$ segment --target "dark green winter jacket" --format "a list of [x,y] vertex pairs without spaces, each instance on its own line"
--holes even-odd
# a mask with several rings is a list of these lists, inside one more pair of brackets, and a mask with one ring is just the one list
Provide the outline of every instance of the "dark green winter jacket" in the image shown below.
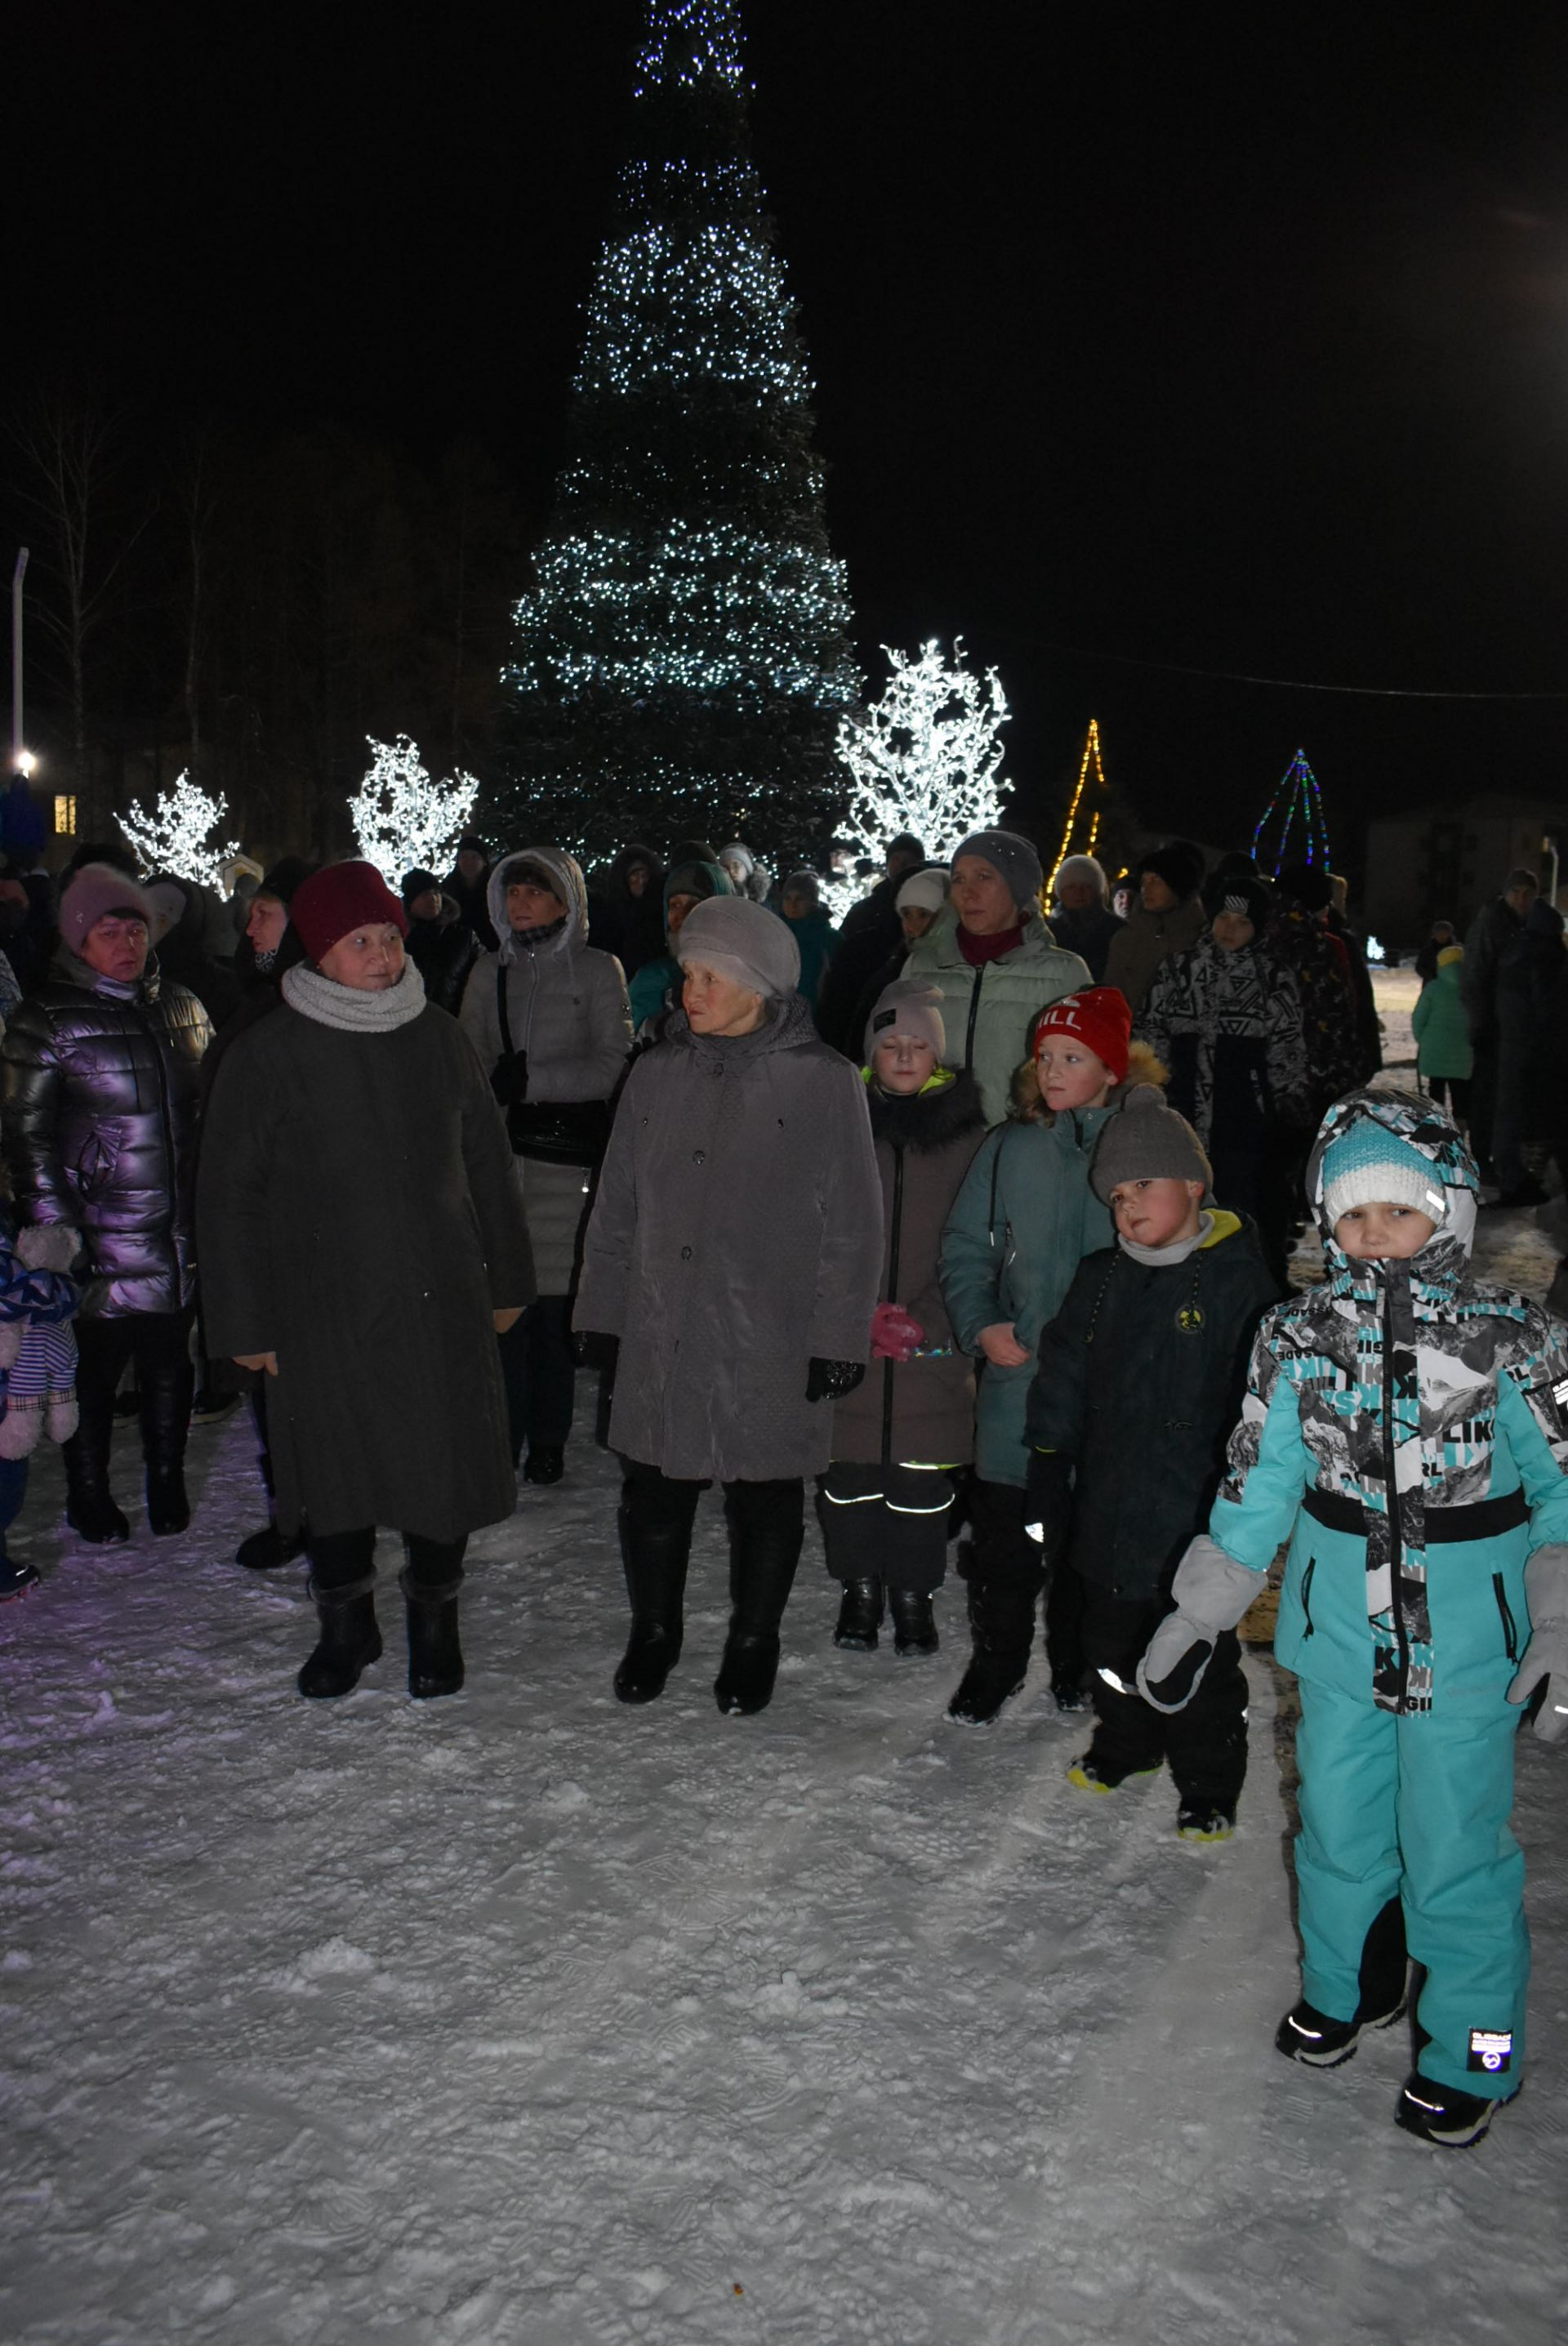
[[1073,1507],[1065,1559],[1084,1577],[1129,1603],[1166,1593],[1185,1547],[1204,1525],[1225,1466],[1227,1441],[1244,1393],[1250,1347],[1260,1319],[1278,1295],[1249,1220],[1217,1209],[1204,1242],[1183,1261],[1158,1267],[1139,1262],[1118,1246],[1095,1252],[1081,1263],[1059,1312],[1041,1338],[1025,1422],[1029,1447],[1070,1460],[1074,1474]]

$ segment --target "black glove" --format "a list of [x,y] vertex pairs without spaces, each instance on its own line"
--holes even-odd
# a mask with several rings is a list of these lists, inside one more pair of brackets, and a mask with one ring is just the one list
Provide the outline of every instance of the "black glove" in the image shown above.
[[500,1056],[491,1074],[491,1087],[497,1103],[504,1108],[519,1104],[526,1098],[528,1088],[528,1057],[524,1051],[515,1051]]
[[618,1362],[619,1337],[600,1331],[583,1331],[573,1332],[570,1348],[577,1366],[613,1377]]
[[1071,1461],[1060,1453],[1032,1450],[1026,1474],[1024,1527],[1029,1537],[1041,1543],[1047,1564],[1061,1556],[1071,1521],[1073,1496]]
[[809,1361],[806,1399],[812,1403],[827,1399],[834,1401],[844,1398],[860,1385],[865,1375],[864,1363],[826,1360],[813,1355]]

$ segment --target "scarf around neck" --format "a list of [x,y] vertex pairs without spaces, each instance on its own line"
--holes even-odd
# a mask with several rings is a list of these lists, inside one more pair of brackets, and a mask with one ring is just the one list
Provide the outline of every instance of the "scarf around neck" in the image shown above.
[[282,996],[291,1008],[318,1024],[338,1031],[364,1035],[391,1033],[418,1018],[426,1008],[425,985],[416,964],[407,960],[402,975],[395,985],[382,992],[370,992],[344,986],[325,977],[320,971],[300,964],[286,971],[281,983]]
[[962,957],[970,967],[977,967],[999,959],[1017,949],[1023,941],[1023,925],[1020,924],[993,935],[982,937],[973,935],[961,924],[957,927],[956,937]]

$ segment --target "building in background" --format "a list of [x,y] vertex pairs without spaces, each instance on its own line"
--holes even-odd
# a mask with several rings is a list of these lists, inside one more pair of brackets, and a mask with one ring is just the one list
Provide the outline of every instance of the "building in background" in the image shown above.
[[1509,870],[1524,866],[1538,874],[1543,892],[1557,900],[1559,843],[1568,844],[1568,801],[1487,793],[1415,814],[1374,820],[1368,825],[1362,924],[1393,949],[1407,950],[1418,944],[1439,917],[1454,921],[1462,933],[1482,903],[1500,892]]

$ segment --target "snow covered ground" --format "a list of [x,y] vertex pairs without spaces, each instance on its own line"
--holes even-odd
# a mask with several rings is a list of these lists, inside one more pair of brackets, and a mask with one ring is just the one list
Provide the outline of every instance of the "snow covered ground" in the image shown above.
[[[193,1437],[193,1534],[93,1552],[64,1532],[56,1463],[39,1471],[17,1541],[46,1575],[29,1601],[0,1609],[5,1799],[0,1825],[0,2336],[17,2346],[131,2346],[177,2341],[697,2346],[752,2340],[771,2346],[1043,2346],[1562,2340],[1567,2302],[1568,1761],[1522,1741],[1518,1809],[1536,1953],[1531,2086],[1473,2155],[1426,2151],[1390,2123],[1408,2055],[1402,2031],[1369,2042],[1342,2073],[1313,2076],[1278,2059],[1270,2036],[1297,1987],[1289,1902],[1292,1681],[1255,1652],[1252,1770],[1236,1840],[1214,1850],[1177,1843],[1168,1780],[1095,1800],[1064,1780],[1084,1730],[1057,1719],[1038,1672],[991,1732],[957,1730],[942,1718],[965,1642],[952,1586],[935,1662],[840,1655],[814,1535],[789,1616],[777,1699],[759,1719],[720,1719],[709,1692],[725,1614],[719,1513],[705,1503],[686,1657],[663,1702],[627,1712],[608,1691],[624,1627],[610,1463],[580,1440],[568,1481],[477,1542],[465,1609],[469,1688],[435,1705],[407,1700],[395,1591],[386,1658],[342,1704],[302,1704],[291,1678],[313,1636],[301,1571],[248,1576],[230,1559],[259,1516],[248,1430],[237,1420]],[[1483,1217],[1485,1261],[1541,1289],[1556,1253],[1525,1216]],[[1395,1060],[1412,979],[1380,980]],[[134,1493],[131,1437],[117,1449],[121,1498]]]

